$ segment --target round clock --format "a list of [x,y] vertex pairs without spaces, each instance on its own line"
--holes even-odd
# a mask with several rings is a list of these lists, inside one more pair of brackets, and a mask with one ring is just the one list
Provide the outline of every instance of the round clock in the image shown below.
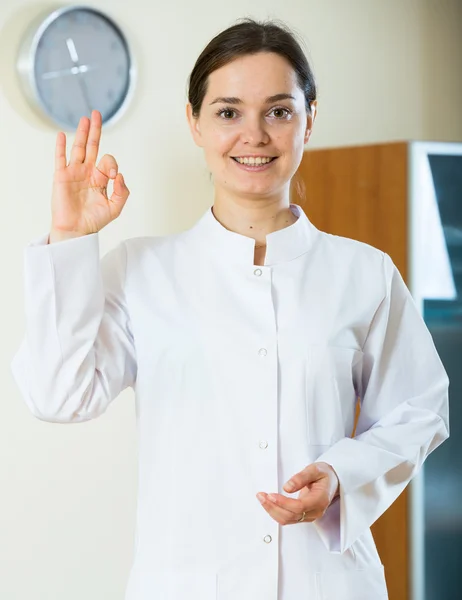
[[93,109],[100,111],[105,125],[118,119],[125,110],[133,93],[135,78],[135,66],[126,36],[112,19],[95,8],[79,5],[62,7],[40,16],[31,25],[20,47],[17,64],[20,81],[29,102],[43,117],[64,129],[75,130],[81,117],[90,116]]

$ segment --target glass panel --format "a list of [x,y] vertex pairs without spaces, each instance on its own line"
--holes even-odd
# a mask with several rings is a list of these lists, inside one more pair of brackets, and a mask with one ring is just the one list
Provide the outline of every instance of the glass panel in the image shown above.
[[425,600],[460,600],[462,587],[462,155],[428,155],[441,222],[447,246],[457,297],[453,300],[424,300],[424,318],[431,332],[438,351],[448,373],[450,381],[450,438],[427,459],[424,469],[425,545]]

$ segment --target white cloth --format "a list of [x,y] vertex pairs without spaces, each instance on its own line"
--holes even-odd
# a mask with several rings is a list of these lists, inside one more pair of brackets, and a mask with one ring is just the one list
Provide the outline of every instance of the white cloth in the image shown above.
[[[297,204],[290,207],[299,218],[294,224],[268,235],[265,266],[254,266],[254,239],[227,230],[215,217],[210,207],[191,229],[168,236],[131,238],[120,243],[100,260],[98,233],[47,245],[47,233],[25,247],[26,336],[13,358],[12,371],[26,403],[36,418],[58,423],[86,421],[101,415],[125,387],[134,387],[139,438],[139,488],[134,562],[126,590],[126,600],[381,600],[387,597],[383,570],[369,527],[399,495],[429,453],[448,436],[448,379],[426,326],[395,265],[386,253],[360,242],[319,231]],[[339,477],[342,492],[319,521],[282,526],[269,516],[255,496],[260,491],[286,494],[281,487],[290,477],[317,459],[332,464]],[[351,439],[357,395],[363,406],[355,438]]]

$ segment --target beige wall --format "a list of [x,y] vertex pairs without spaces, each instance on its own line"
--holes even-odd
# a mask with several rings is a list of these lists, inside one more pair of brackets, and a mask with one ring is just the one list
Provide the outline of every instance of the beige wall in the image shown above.
[[[187,77],[200,50],[213,35],[241,16],[280,17],[304,36],[319,85],[319,114],[310,144],[316,147],[404,139],[462,140],[462,4],[457,0],[377,0],[333,1],[291,0],[287,2],[238,0],[225,5],[207,0],[193,2],[182,0],[161,4],[140,0],[102,0],[96,5],[111,14],[131,36],[139,67],[138,91],[125,118],[104,133],[101,151],[115,154],[132,194],[121,217],[100,233],[103,253],[123,237],[168,233],[191,225],[212,200],[212,189],[200,150],[191,142],[184,115]],[[0,598],[7,600],[122,600],[132,556],[136,492],[136,445],[133,397],[130,391],[124,392],[101,418],[75,427],[41,422],[29,414],[10,375],[9,363],[23,333],[22,252],[27,241],[48,231],[55,131],[41,123],[25,105],[14,75],[14,57],[21,33],[43,4],[21,0],[2,0],[0,7],[0,138],[1,266],[4,282],[2,301],[3,320],[0,371],[3,392],[0,433]],[[174,490],[165,490],[166,502]]]

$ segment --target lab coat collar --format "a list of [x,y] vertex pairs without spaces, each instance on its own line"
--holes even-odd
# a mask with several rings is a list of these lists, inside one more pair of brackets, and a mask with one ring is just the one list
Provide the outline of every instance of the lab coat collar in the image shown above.
[[[211,206],[192,229],[192,233],[196,235],[200,244],[207,244],[207,250],[219,258],[234,263],[254,265],[255,239],[226,229],[216,218]],[[315,236],[318,230],[309,220],[302,208],[296,204],[290,204],[290,208],[294,215],[298,217],[296,222],[286,227],[271,233],[266,236],[267,247],[264,265],[267,266],[290,261],[300,256],[308,251],[312,245]]]

